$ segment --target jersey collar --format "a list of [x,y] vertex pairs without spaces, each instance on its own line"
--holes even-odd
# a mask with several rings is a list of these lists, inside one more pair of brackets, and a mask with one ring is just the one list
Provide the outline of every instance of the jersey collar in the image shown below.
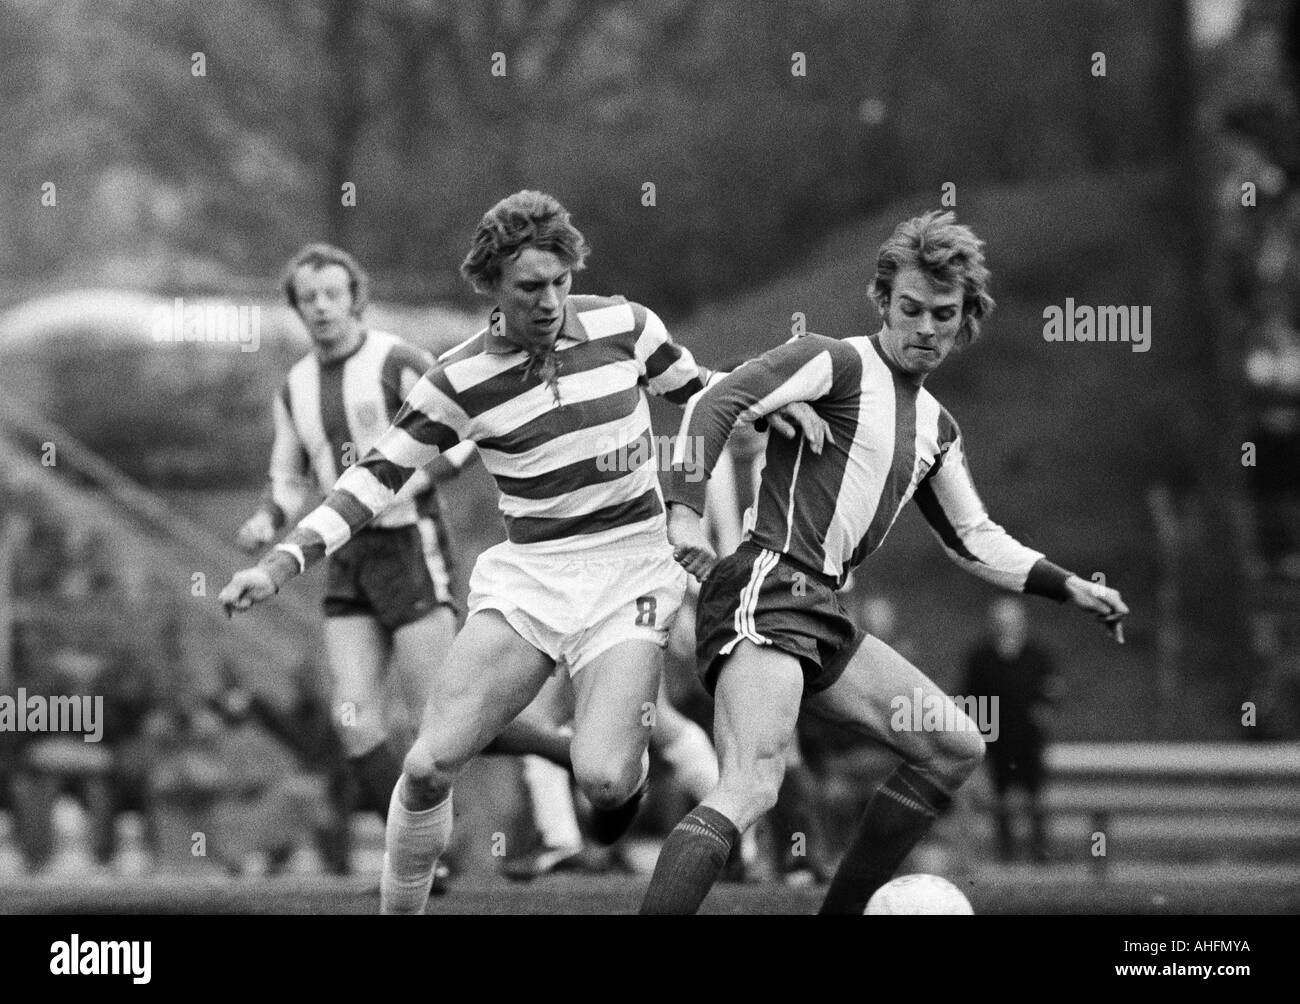
[[900,368],[886,354],[880,344],[880,340],[885,330],[883,326],[881,330],[867,338],[882,361],[898,379],[911,386],[917,388],[922,387],[924,376],[910,373]]
[[361,336],[356,346],[344,355],[332,358],[326,361],[321,360],[317,355],[318,363],[323,367],[332,367],[341,365],[358,354],[365,346],[369,338],[369,328],[363,328],[361,332]]

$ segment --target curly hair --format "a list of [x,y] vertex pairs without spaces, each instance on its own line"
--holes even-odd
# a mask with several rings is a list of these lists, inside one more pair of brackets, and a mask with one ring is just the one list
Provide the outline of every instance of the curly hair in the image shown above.
[[344,250],[325,243],[312,243],[301,248],[288,263],[282,276],[281,287],[290,306],[297,312],[298,308],[294,279],[296,272],[305,265],[317,269],[330,265],[339,265],[349,273],[349,285],[352,298],[351,312],[358,318],[369,304],[370,278],[354,257]]
[[968,226],[957,224],[951,211],[934,210],[899,224],[890,238],[881,246],[869,294],[883,316],[887,314],[895,279],[900,268],[917,267],[935,283],[944,286],[960,285],[962,293],[962,321],[957,337],[957,345],[969,344],[980,336],[980,320],[993,311],[995,302],[988,292],[991,275],[986,265],[983,250],[984,244]]
[[484,292],[499,279],[503,261],[515,255],[526,245],[555,254],[575,272],[582,269],[591,250],[583,235],[570,221],[570,214],[554,197],[537,191],[523,190],[502,199],[485,214],[476,229],[470,250],[460,267],[461,274],[477,291]]

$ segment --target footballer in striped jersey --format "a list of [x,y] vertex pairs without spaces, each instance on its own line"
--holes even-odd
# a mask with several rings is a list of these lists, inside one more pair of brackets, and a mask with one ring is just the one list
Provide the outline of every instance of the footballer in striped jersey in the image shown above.
[[[1118,592],[1072,575],[1020,543],[989,518],[973,486],[958,425],[922,384],[956,346],[977,338],[980,320],[992,307],[981,241],[949,213],[934,212],[903,222],[879,252],[871,293],[885,321],[877,334],[840,340],[812,335],[786,343],[739,368],[691,402],[683,419],[682,436],[702,445],[691,464],[675,464],[669,490],[669,535],[680,563],[703,582],[697,615],[697,660],[706,685],[715,695],[715,740],[721,764],[720,784],[669,834],[641,909],[646,913],[692,913],[699,907],[737,835],[774,804],[800,708],[892,747],[904,760],[875,794],[827,893],[822,913],[860,913],[983,758],[983,740],[975,724],[931,680],[881,641],[856,630],[836,595],[852,569],[880,546],[903,505],[913,498],[948,554],[959,566],[1005,589],[1048,596],[1096,613],[1122,642],[1121,619],[1128,611]],[[707,480],[737,419],[758,417],[791,401],[810,401],[831,429],[821,452],[806,443],[771,439],[750,529],[737,551],[717,562],[700,526]],[[955,727],[933,731],[895,729],[894,699],[919,695]]]
[[[389,741],[385,720],[385,682],[390,670],[395,674],[411,720],[418,722],[426,698],[429,654],[446,652],[457,628],[447,540],[431,471],[420,471],[395,503],[328,560],[324,635],[332,678],[332,712],[364,806],[385,814],[406,744]],[[240,529],[237,543],[250,553],[270,544],[287,519],[298,516],[332,486],[340,473],[366,453],[390,424],[407,393],[433,361],[431,355],[385,332],[369,328],[364,321],[369,286],[367,274],[349,253],[325,244],[306,245],[287,263],[282,291],[312,338],[313,351],[294,365],[273,404],[275,434],[271,453],[269,494],[259,509]],[[464,458],[451,455],[443,463],[453,470]]]
[[688,579],[672,556],[658,475],[644,447],[651,433],[646,390],[683,406],[709,377],[649,309],[618,297],[568,296],[574,272],[583,267],[589,247],[553,197],[525,190],[503,199],[481,219],[461,273],[495,301],[487,327],[440,359],[416,384],[394,422],[359,463],[342,475],[327,498],[258,567],[237,572],[220,597],[230,610],[244,609],[271,596],[291,577],[338,548],[392,503],[415,472],[462,441],[473,441],[499,487],[508,540],[481,555],[471,575],[468,618],[433,680],[429,706],[390,803],[380,906],[384,913],[422,913],[434,867],[451,839],[453,781],[463,766],[529,704],[557,664],[568,668],[577,698],[571,759],[577,781],[598,812],[595,837],[612,842],[627,827],[644,790],[650,722],[643,711],[656,700],[666,639]]

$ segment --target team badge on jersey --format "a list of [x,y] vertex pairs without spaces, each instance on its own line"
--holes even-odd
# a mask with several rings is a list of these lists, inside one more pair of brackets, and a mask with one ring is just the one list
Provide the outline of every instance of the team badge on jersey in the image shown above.
[[355,409],[355,416],[358,423],[362,428],[369,429],[373,428],[380,423],[380,412],[379,405],[372,401],[366,401],[357,405]]

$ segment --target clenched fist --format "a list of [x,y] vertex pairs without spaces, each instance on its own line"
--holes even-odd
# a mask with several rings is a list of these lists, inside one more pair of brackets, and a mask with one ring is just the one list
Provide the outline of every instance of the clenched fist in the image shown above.
[[255,553],[270,544],[275,538],[275,529],[271,515],[263,509],[258,511],[243,524],[237,534],[236,541],[238,546],[246,553]]
[[700,515],[686,505],[672,504],[669,509],[668,524],[668,538],[674,549],[674,559],[689,573],[702,583],[719,560],[710,546],[702,529]]
[[248,610],[255,604],[270,598],[278,592],[278,588],[268,571],[259,566],[239,570],[221,591],[219,598],[228,616],[233,616],[234,612]]

